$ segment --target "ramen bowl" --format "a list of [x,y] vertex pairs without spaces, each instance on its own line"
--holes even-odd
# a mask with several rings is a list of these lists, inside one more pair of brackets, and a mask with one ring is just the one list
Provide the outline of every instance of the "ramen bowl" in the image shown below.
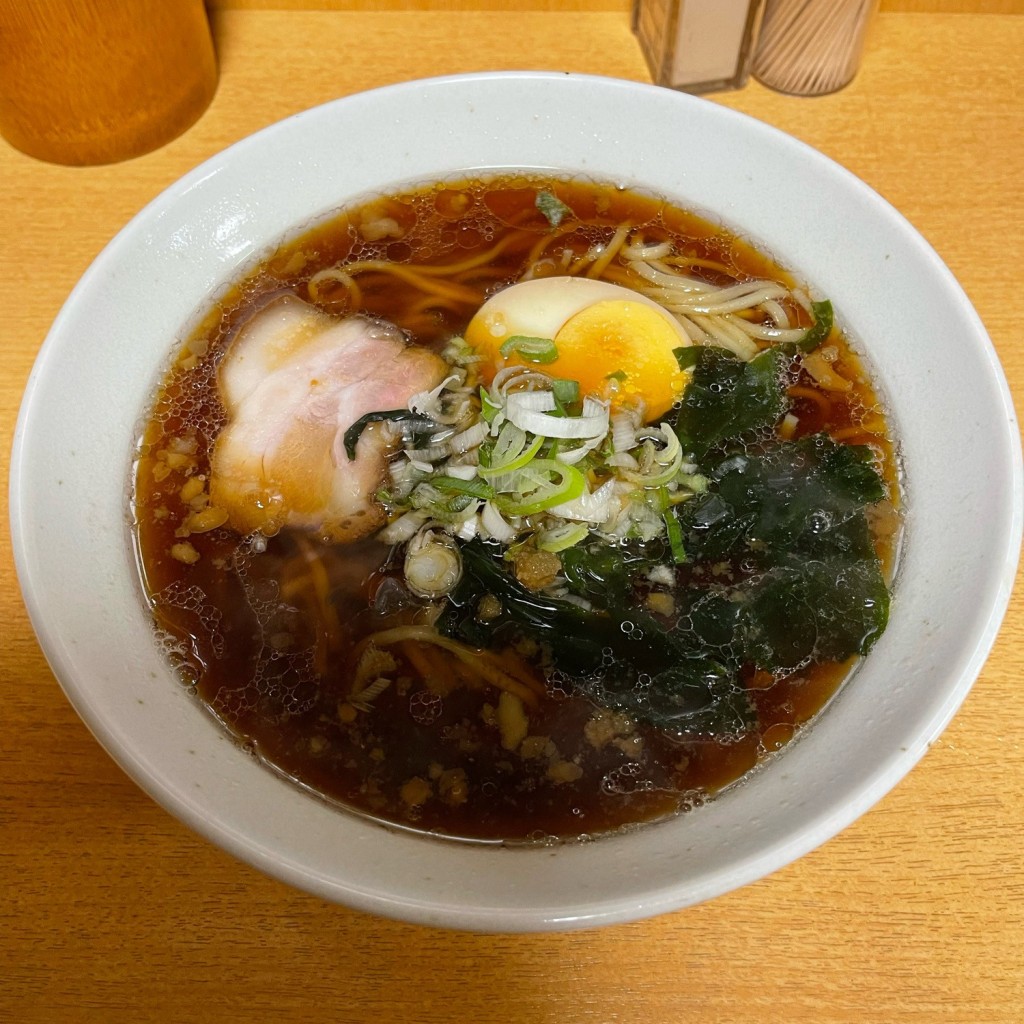
[[[1007,605],[1020,543],[1022,498],[1018,434],[1008,390],[985,330],[950,272],[912,227],[878,195],[830,160],[768,126],[706,101],[642,84],[575,75],[506,72],[434,79],[348,97],[276,124],[208,161],[158,197],[112,241],[81,280],[52,327],[30,379],[17,429],[12,466],[12,525],[19,578],[40,645],[71,703],[105,749],[147,793],[199,833],[263,871],[323,898],[374,913],[429,925],[497,931],[570,929],[626,921],[692,905],[761,878],[821,844],[866,811],[907,773],[945,727],[981,669]],[[659,195],[725,225],[832,300],[843,328],[865,359],[888,408],[902,466],[906,521],[889,627],[848,683],[796,740],[741,781],[691,813],[584,842],[519,847],[445,840],[385,826],[329,805],[258,763],[187,693],[159,648],[143,595],[130,533],[130,470],[137,431],[173,349],[231,284],[276,246],[358,198],[482,170],[541,170],[611,182]],[[969,430],[958,414],[969,395]]]

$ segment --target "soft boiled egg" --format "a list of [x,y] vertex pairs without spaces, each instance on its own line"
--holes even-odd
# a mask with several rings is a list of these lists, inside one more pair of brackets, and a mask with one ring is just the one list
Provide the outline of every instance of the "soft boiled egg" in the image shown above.
[[[689,374],[681,369],[673,350],[691,343],[671,313],[646,296],[621,286],[599,280],[563,276],[533,279],[515,284],[492,296],[476,313],[465,332],[466,341],[487,359],[483,372],[487,378],[504,366],[516,364],[534,366],[555,377],[579,381],[581,393],[612,399],[614,405],[642,398],[649,420],[665,414],[681,394]],[[514,337],[552,340],[557,354],[552,361],[547,355],[542,366],[513,347],[503,356],[501,346]]]

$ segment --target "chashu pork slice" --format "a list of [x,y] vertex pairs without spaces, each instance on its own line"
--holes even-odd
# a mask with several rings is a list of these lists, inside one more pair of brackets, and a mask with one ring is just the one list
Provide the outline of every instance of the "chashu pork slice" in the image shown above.
[[342,444],[346,430],[368,412],[406,408],[412,395],[438,386],[446,373],[446,363],[433,353],[407,344],[398,327],[359,315],[341,319],[323,313],[292,295],[273,301],[244,326],[232,342],[219,369],[218,383],[228,420],[216,442],[211,458],[210,505],[227,510],[229,525],[243,533],[258,531],[271,535],[285,525],[309,529],[334,542],[352,541],[371,532],[384,523],[384,512],[373,498],[386,473],[386,458],[393,443],[387,427],[372,423],[361,435],[354,460],[349,459]]

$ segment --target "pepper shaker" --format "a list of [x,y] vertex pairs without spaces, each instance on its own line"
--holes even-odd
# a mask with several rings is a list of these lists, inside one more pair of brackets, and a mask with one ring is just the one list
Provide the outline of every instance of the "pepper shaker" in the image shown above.
[[656,84],[694,93],[741,88],[750,75],[752,57],[764,0],[633,0],[632,26]]

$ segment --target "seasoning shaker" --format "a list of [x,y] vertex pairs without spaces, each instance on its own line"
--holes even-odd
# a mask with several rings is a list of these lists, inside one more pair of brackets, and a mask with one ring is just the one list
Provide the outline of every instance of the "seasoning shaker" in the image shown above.
[[879,6],[878,0],[767,0],[764,16],[753,65],[753,74],[762,84],[778,91],[801,96],[823,95],[837,91],[851,82],[859,69],[869,26]]
[[632,26],[656,84],[695,93],[741,88],[748,80],[764,0],[633,0]]

